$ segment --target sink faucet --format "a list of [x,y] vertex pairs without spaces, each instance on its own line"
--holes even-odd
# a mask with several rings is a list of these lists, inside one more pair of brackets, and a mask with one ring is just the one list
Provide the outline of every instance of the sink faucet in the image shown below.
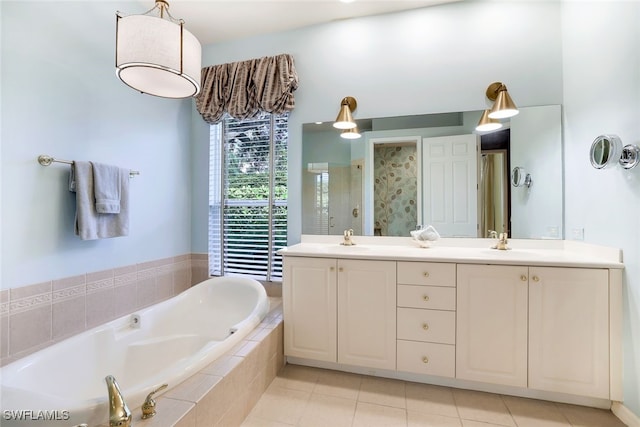
[[344,231],[344,239],[342,243],[340,244],[347,246],[351,246],[356,244],[352,241],[353,231],[352,229],[349,229]]
[[498,233],[494,230],[488,230],[488,236],[489,238],[498,239]]
[[109,427],[130,427],[132,424],[132,416],[131,412],[127,406],[121,393],[118,385],[115,379],[111,374],[105,377],[107,385],[109,400]]
[[492,249],[503,250],[507,250],[511,249],[508,246],[507,233],[505,232],[499,234],[499,238],[497,244],[491,247]]

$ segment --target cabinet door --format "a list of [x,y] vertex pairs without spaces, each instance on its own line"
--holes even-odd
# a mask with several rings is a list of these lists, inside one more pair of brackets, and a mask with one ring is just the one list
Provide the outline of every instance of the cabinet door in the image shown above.
[[284,355],[331,362],[337,362],[337,340],[336,319],[337,314],[336,285],[336,260],[323,258],[284,257],[283,286],[284,346]]
[[458,265],[457,303],[456,360],[456,378],[521,387],[527,387],[527,332],[528,268],[520,266]]
[[529,329],[530,338],[529,357],[529,388],[609,399],[608,270],[597,269],[531,267],[530,272],[529,299],[530,308]]
[[338,363],[384,369],[396,369],[396,262],[390,261],[338,260]]

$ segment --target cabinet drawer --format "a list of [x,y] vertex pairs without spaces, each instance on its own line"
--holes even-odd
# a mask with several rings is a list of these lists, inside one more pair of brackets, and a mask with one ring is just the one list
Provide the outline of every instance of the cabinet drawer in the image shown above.
[[456,287],[456,268],[454,263],[437,263],[415,262],[398,262],[397,267],[397,280],[399,284],[418,285],[445,286],[452,287]]
[[399,371],[455,378],[455,346],[446,344],[424,343],[420,342],[397,340],[397,370]]
[[398,285],[397,290],[397,306],[404,307],[426,309],[449,310],[455,310],[456,306],[456,289],[451,287],[418,286],[414,285]]
[[451,311],[428,310],[405,308],[397,308],[397,339],[449,344],[455,344],[455,312]]

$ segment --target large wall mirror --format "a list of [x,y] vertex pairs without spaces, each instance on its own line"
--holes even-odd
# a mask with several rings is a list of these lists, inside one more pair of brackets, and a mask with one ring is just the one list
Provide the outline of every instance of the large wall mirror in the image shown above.
[[[490,133],[475,133],[474,129],[482,112],[475,111],[364,119],[355,117],[362,136],[358,139],[343,139],[331,123],[309,123],[303,125],[302,176],[302,234],[341,235],[345,229],[353,229],[356,235],[405,236],[418,226],[433,225],[443,237],[488,237],[506,230],[511,238],[563,238],[563,180],[561,107],[557,105],[522,107],[518,115],[505,122],[503,128]],[[518,174],[526,173],[527,180],[512,181],[513,170]]]

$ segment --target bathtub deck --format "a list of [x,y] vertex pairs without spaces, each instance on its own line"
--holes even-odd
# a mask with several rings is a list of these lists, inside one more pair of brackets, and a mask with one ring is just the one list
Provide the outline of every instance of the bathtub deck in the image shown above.
[[[142,421],[140,408],[132,409],[134,425],[144,427],[193,427],[240,426],[284,364],[283,345],[283,323],[281,298],[270,298],[270,311],[262,322],[246,338],[220,358],[169,391],[156,398],[156,417]],[[109,427],[107,423],[99,427]]]

